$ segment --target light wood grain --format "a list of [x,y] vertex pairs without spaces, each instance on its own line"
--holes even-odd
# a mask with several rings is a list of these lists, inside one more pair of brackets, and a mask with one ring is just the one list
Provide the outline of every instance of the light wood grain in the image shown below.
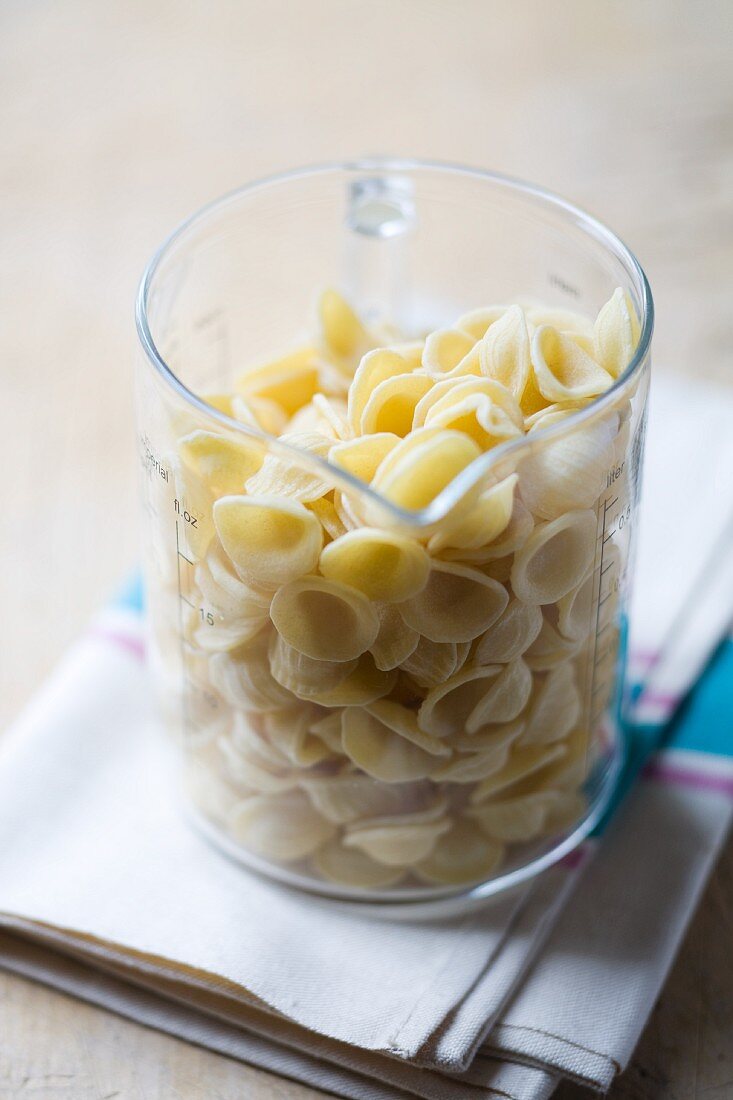
[[[499,3],[470,0],[279,0],[221,3],[127,0],[8,3],[0,5],[0,337],[2,476],[0,551],[4,637],[0,667],[0,722],[7,724],[135,558],[137,534],[131,384],[134,345],[132,305],[137,277],[150,251],[177,221],[206,200],[258,175],[300,163],[377,152],[419,155],[486,166],[536,180],[592,209],[630,241],[648,271],[659,306],[655,369],[730,379],[733,156],[733,6],[726,2]],[[26,1095],[101,1100],[105,1097],[265,1098],[300,1100],[316,1093],[166,1037],[17,979],[0,975],[0,1100]],[[722,861],[630,1069],[611,1094],[617,1100],[718,1100],[733,1095],[733,988],[730,953],[733,854]],[[568,1086],[558,1096],[581,1096]]]

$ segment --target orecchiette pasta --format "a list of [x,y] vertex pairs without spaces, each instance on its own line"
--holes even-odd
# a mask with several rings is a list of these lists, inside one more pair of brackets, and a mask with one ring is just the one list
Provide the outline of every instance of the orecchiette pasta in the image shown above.
[[[566,309],[504,303],[475,310],[418,340],[381,322],[367,324],[336,290],[320,294],[313,342],[242,374],[232,392],[211,394],[207,403],[242,427],[204,428],[189,415],[174,418],[175,440],[150,490],[156,512],[176,519],[177,546],[156,550],[159,584],[151,592],[157,640],[155,656],[166,678],[169,711],[187,710],[187,787],[201,812],[245,851],[348,893],[404,890],[437,894],[484,881],[530,852],[546,851],[589,813],[586,792],[609,761],[613,678],[592,684],[600,632],[611,669],[620,644],[619,604],[628,511],[605,515],[615,494],[628,493],[627,460],[638,418],[629,396],[596,401],[627,368],[639,341],[639,327],[632,303],[620,288],[593,321]],[[182,662],[187,676],[183,709],[178,671]]]

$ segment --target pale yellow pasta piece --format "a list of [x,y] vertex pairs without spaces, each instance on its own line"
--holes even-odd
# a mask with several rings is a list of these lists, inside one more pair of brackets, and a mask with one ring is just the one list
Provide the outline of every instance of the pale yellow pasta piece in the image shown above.
[[360,434],[381,433],[388,433],[403,437],[411,431],[416,407],[433,385],[433,380],[429,375],[413,372],[390,377],[381,382],[372,390],[361,414],[358,427]]
[[484,634],[478,641],[472,659],[479,665],[505,663],[520,657],[531,645],[540,632],[543,620],[542,612],[537,605],[526,604],[514,597],[509,603],[499,619]]
[[418,510],[427,506],[481,453],[477,444],[462,432],[424,429],[425,434],[415,432],[390,452],[380,466],[372,482],[374,488],[381,492],[387,499],[405,509]]
[[268,611],[254,604],[248,615],[229,621],[206,611],[204,607],[191,609],[190,631],[185,634],[199,649],[207,653],[223,653],[237,648],[255,637],[268,621]]
[[512,587],[516,595],[526,603],[543,604],[555,603],[579,584],[592,566],[594,560],[597,524],[595,514],[588,509],[567,513],[554,520],[538,525],[521,548],[516,553],[511,575]]
[[327,397],[322,393],[316,393],[311,401],[296,412],[287,424],[287,434],[315,433],[333,440],[345,439],[350,433],[345,417],[346,403],[344,399],[336,396]]
[[423,731],[418,724],[417,716],[414,711],[392,700],[381,699],[370,704],[365,705],[364,710],[384,726],[400,736],[405,738],[428,753],[435,756],[446,756],[450,754],[450,750],[439,740]]
[[434,405],[428,412],[425,419],[426,426],[463,432],[475,441],[483,452],[521,435],[521,431],[503,409],[493,403],[489,397],[484,394],[474,392],[463,395],[459,394],[450,394]]
[[422,365],[425,370],[435,373],[445,373],[454,369],[474,347],[476,341],[472,336],[457,327],[434,331],[426,338],[422,355]]
[[333,661],[313,659],[293,647],[275,631],[269,646],[270,667],[273,675],[277,682],[301,699],[310,699],[322,692],[339,686],[357,666],[356,658],[349,661]]
[[470,802],[475,805],[479,805],[500,791],[503,791],[539,772],[550,764],[567,755],[567,747],[561,743],[513,748],[507,763],[503,768],[487,777],[475,788],[470,797]]
[[253,583],[246,583],[235,571],[230,560],[218,544],[214,544],[209,550],[204,560],[197,565],[194,576],[196,585],[204,599],[205,604],[217,614],[229,622],[256,618],[259,610],[267,616],[272,596],[272,589]]
[[326,534],[333,540],[337,539],[346,533],[347,529],[338,513],[332,500],[327,497],[322,497],[317,500],[309,502],[306,506],[319,520]]
[[371,482],[382,461],[400,440],[400,436],[387,432],[361,436],[335,444],[329,452],[329,461],[333,464],[337,465],[367,484]]
[[201,394],[201,399],[206,403],[218,411],[228,416],[234,417],[233,406],[233,395],[224,393]]
[[621,288],[617,288],[611,298],[600,310],[593,331],[593,347],[596,360],[613,378],[619,377],[629,365],[638,344],[640,332],[637,315],[629,297]]
[[179,453],[186,466],[205,483],[215,497],[241,492],[246,482],[262,465],[266,453],[258,444],[235,441],[216,433],[198,430],[179,441]]
[[[592,507],[606,487],[606,479],[614,457],[614,441],[617,431],[618,417],[614,414],[579,426],[558,438],[538,442],[522,460],[518,468],[522,498],[532,513],[540,519],[553,519],[571,509]],[[529,435],[530,441],[535,429]]]
[[505,842],[518,842],[531,840],[543,833],[552,806],[558,802],[558,796],[553,792],[538,792],[519,797],[490,802],[467,811],[467,815],[473,818],[486,835],[492,839]]
[[322,529],[318,519],[299,502],[275,496],[267,497],[230,496],[221,498],[214,505],[214,522],[223,548],[242,577],[261,585],[274,587],[310,571],[316,566],[323,543]]
[[595,362],[569,334],[559,332],[551,326],[543,325],[535,331],[531,344],[532,364],[537,385],[542,395],[550,402],[563,401],[596,396],[606,391],[613,382],[612,376]]
[[419,640],[413,652],[402,662],[401,667],[420,687],[431,688],[446,681],[459,670],[462,664],[462,655],[456,642],[434,642],[414,631]]
[[[448,762],[438,767],[431,777],[434,782],[475,783],[500,770],[507,764],[513,743],[522,727],[517,723],[499,728],[489,739],[489,730],[482,737],[482,747],[476,751],[470,751],[460,755],[456,755]],[[471,737],[462,738],[462,744],[470,744]]]
[[[302,461],[274,452],[267,455],[261,469],[246,482],[246,490],[252,496],[280,496],[306,503],[326,495],[335,488],[328,471],[320,472],[308,469]],[[318,458],[327,459],[334,440],[318,431],[284,433],[281,437],[281,441]]]
[[522,309],[517,305],[509,307],[499,319],[489,327],[481,341],[479,349],[479,356],[482,374],[499,382],[520,402],[530,376],[530,343],[526,323]]
[[513,474],[482,492],[476,501],[465,514],[459,514],[455,519],[447,518],[438,530],[428,541],[428,549],[430,553],[437,554],[447,549],[473,550],[491,543],[505,533],[510,523],[514,507],[514,493],[518,480],[517,474]]
[[429,856],[413,869],[419,878],[429,883],[439,885],[467,885],[486,880],[498,869],[504,857],[504,845],[487,839],[473,823],[464,819],[453,822],[450,830],[441,836]]
[[460,731],[450,737],[450,746],[456,753],[477,754],[489,753],[500,746],[511,745],[517,741],[524,729],[524,723],[521,719],[502,724],[486,726],[474,732],[470,733]]
[[407,624],[433,642],[468,642],[481,634],[499,618],[508,603],[508,596],[504,587],[477,570],[454,562],[434,561],[427,584],[418,595],[400,605],[400,610]]
[[373,890],[396,885],[404,875],[403,867],[393,867],[374,861],[370,856],[354,847],[344,847],[339,840],[331,840],[316,852],[312,860],[313,866],[322,877],[339,885]]
[[528,712],[524,717],[525,729],[518,742],[520,746],[539,744],[547,744],[561,740],[569,734],[576,724],[580,716],[581,702],[573,668],[569,661],[542,675],[535,675],[534,689]]
[[425,587],[430,571],[430,560],[424,548],[404,535],[375,528],[364,527],[347,533],[323,549],[319,564],[320,572],[328,579],[348,584],[364,593],[371,601],[400,602],[417,594]]
[[293,791],[277,796],[255,796],[242,801],[233,811],[230,818],[230,828],[233,836],[242,845],[261,857],[279,862],[287,862],[303,858],[316,850],[334,835],[335,827],[319,815],[305,794],[300,791]]
[[269,399],[281,407],[288,416],[292,416],[296,411],[311,400],[316,390],[318,379],[318,358],[316,350],[312,347],[303,347],[273,362],[249,370],[239,377],[236,383],[236,390],[246,400],[251,397]]
[[410,658],[415,651],[420,641],[420,635],[405,623],[397,607],[390,604],[380,604],[376,608],[380,623],[378,635],[370,650],[377,668],[383,671],[389,671],[397,668]]
[[369,334],[356,313],[346,300],[334,289],[327,289],[320,296],[318,303],[318,312],[321,335],[328,352],[337,358],[350,359],[363,352],[370,342]]
[[418,721],[422,729],[439,738],[466,733],[470,735],[487,725],[510,722],[521,713],[531,693],[531,674],[521,658],[506,665],[486,666],[468,666],[428,693],[418,712]]
[[480,341],[486,334],[490,327],[504,315],[509,307],[505,305],[493,305],[486,307],[481,307],[463,314],[456,323],[457,328],[468,333],[476,341]]
[[575,641],[581,640],[587,636],[593,624],[594,597],[598,594],[599,578],[596,572],[591,572],[578,586],[558,601],[557,606],[557,624],[560,632],[563,636]]
[[275,401],[269,398],[256,396],[250,393],[246,398],[234,393],[231,398],[231,415],[236,419],[257,430],[262,430],[277,436],[285,431],[289,417],[283,408]]
[[289,760],[295,765],[306,768],[333,757],[332,752],[322,739],[312,733],[309,727],[312,720],[312,713],[307,706],[267,712],[263,717],[264,731],[269,741]]
[[218,745],[221,757],[221,767],[227,779],[241,790],[245,790],[258,794],[276,794],[296,788],[298,783],[298,771],[282,758],[274,759],[261,739],[252,730],[248,739],[240,738],[237,743],[225,737],[220,738]]
[[342,717],[342,742],[343,750],[356,766],[369,775],[386,783],[402,783],[427,777],[435,767],[437,757],[397,734],[361,707],[346,707]]
[[343,838],[344,845],[364,852],[377,862],[390,866],[407,867],[428,857],[432,851],[438,838],[450,829],[450,820],[446,817],[428,818],[424,815],[401,815],[390,819],[379,819],[348,827]]
[[495,561],[508,557],[514,553],[525,544],[534,527],[534,519],[521,498],[515,494],[513,510],[509,523],[500,536],[491,543],[476,552],[476,559],[484,563]]
[[314,693],[311,698],[324,707],[354,707],[370,703],[389,694],[394,687],[397,677],[397,671],[384,671],[377,668],[370,653],[364,653],[358,660],[356,668],[336,687]]
[[548,307],[541,305],[531,305],[525,307],[525,314],[528,325],[533,329],[545,325],[549,325],[560,331],[571,333],[592,339],[593,333],[593,326],[591,321],[587,316],[572,310],[554,307]]
[[530,668],[535,671],[546,671],[571,658],[577,654],[583,642],[569,639],[560,634],[548,619],[547,615],[543,615],[542,626],[536,639],[524,653],[524,659]]
[[411,367],[407,359],[398,352],[388,349],[377,349],[368,353],[362,358],[349,388],[347,421],[355,435],[359,435],[362,416],[371,395],[378,385],[390,378],[410,372]]
[[233,707],[262,712],[292,705],[293,697],[272,675],[268,654],[269,633],[265,630],[243,645],[229,653],[216,653],[210,659],[209,664],[211,683]]
[[335,708],[324,712],[319,710],[319,717],[313,720],[310,725],[310,731],[324,742],[333,753],[337,755],[341,753],[341,712]]
[[435,789],[429,782],[405,783],[380,783],[373,777],[354,771],[329,776],[308,776],[303,778],[302,785],[321,815],[338,825],[404,813],[416,813],[435,804]]
[[[476,417],[482,430],[475,436],[480,443],[485,436],[493,440],[488,446],[520,433],[523,429],[524,417],[520,406],[507,388],[494,379],[485,377],[458,377],[436,381],[419,403],[415,410],[414,427],[430,426],[431,418],[440,417],[445,411],[459,406],[468,399],[474,397],[486,398],[485,404],[479,407],[485,409],[485,415]],[[434,423],[434,427],[444,426]]]
[[333,499],[334,509],[339,520],[345,531],[353,530],[361,525],[361,520],[354,507],[352,499],[349,495],[344,493],[339,490],[335,490],[333,494]]
[[524,428],[527,433],[535,432],[559,422],[575,412],[592,404],[592,398],[579,399],[555,402],[532,414],[525,417]]
[[241,794],[223,778],[208,768],[202,767],[198,760],[192,756],[184,762],[184,790],[192,802],[206,817],[223,826],[233,809],[241,799]]
[[273,599],[270,610],[272,620],[279,634],[293,647],[311,658],[324,661],[348,661],[357,657],[369,649],[376,639],[379,629],[379,619],[373,607],[361,592],[345,584],[315,576],[306,576],[285,585],[278,590]]

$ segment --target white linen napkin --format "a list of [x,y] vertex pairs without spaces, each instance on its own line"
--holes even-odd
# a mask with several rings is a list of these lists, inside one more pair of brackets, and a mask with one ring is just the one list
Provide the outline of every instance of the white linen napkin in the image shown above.
[[[182,822],[171,783],[172,761],[151,716],[138,614],[122,607],[103,615],[4,740],[0,763],[0,937],[0,964],[196,1042],[347,1097],[412,1095],[440,1100],[475,1095],[544,1100],[563,1074],[604,1089],[632,1050],[729,822],[731,788],[723,762],[709,765],[721,748],[700,735],[700,720],[682,722],[681,744],[655,765],[603,838],[535,880],[477,912],[437,919],[373,920],[348,908],[293,893],[247,874],[218,854]],[[733,404],[727,394],[701,403],[690,426],[690,395],[662,388],[667,425],[685,414],[687,435],[703,441],[681,471],[680,452],[663,429],[650,432],[645,510],[649,513],[637,587],[644,600],[659,574],[658,520],[659,478],[685,477],[694,457],[700,460],[695,490],[686,501],[685,532],[664,546],[666,556],[678,554],[673,594],[678,614],[701,575],[712,539],[723,538],[726,511],[733,515],[733,487],[720,480],[712,514],[703,488],[733,455],[721,428],[729,423]],[[658,652],[663,638],[657,615],[644,637],[645,663]],[[730,703],[733,678],[723,672],[712,715]],[[700,632],[697,653],[709,652],[720,627]],[[677,697],[667,692],[656,719],[665,720]]]

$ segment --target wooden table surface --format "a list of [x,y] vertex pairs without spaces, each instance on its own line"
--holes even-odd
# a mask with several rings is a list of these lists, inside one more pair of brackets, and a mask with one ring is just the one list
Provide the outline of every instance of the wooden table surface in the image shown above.
[[[648,272],[658,303],[655,369],[731,379],[733,246],[733,4],[724,2],[499,2],[466,0],[276,0],[163,2],[159,0],[6,0],[0,6],[0,432],[2,459],[0,604],[5,624],[0,665],[0,724],[9,722],[136,557],[137,524],[131,373],[134,351],[132,307],[137,278],[150,252],[177,221],[205,201],[255,176],[297,164],[380,152],[431,157],[489,167],[540,182],[595,211],[633,245]],[[233,1098],[304,1100],[314,1092],[119,1019],[27,982],[0,975],[0,1100],[17,1097]],[[733,892],[733,847],[719,865],[630,1069],[611,1091],[615,1100],[722,1100],[733,1096],[733,964],[730,951]],[[579,1100],[585,1091],[565,1086],[557,1096]]]

